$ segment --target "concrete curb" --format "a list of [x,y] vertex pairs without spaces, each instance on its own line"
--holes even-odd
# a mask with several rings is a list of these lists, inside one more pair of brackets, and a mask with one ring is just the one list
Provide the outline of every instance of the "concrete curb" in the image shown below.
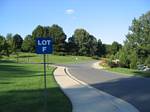
[[99,65],[100,62],[98,62],[100,61],[96,62],[92,64],[92,68],[97,69],[103,69],[105,68]]
[[54,75],[55,79],[60,86],[61,88],[67,96],[68,96],[72,103],[73,108],[73,112],[110,112],[139,112],[135,107],[128,103],[124,101],[123,100],[113,96],[109,94],[99,90],[90,86],[84,82],[79,80],[73,76],[69,73],[68,68],[63,67],[59,67],[55,70]]

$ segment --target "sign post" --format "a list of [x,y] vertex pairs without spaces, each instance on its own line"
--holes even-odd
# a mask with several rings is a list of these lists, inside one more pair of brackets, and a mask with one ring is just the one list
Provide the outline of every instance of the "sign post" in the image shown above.
[[43,54],[43,58],[44,70],[44,107],[46,112],[47,104],[47,100],[46,102],[47,98],[47,92],[46,77],[46,54],[51,54],[52,52],[52,39],[50,38],[36,38],[36,53],[39,54]]
[[46,81],[46,57],[45,53],[43,58],[44,66],[44,88],[46,89],[47,88]]

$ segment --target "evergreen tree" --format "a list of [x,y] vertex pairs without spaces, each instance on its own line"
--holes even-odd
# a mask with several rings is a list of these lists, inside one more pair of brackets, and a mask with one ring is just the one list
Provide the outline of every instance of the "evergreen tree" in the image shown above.
[[22,50],[26,52],[34,52],[35,50],[34,46],[35,48],[35,43],[33,37],[31,35],[27,35],[24,39],[22,46]]
[[132,22],[132,24],[129,29],[129,32],[126,37],[127,37],[126,41],[125,42],[124,47],[126,47],[128,51],[128,55],[132,55],[132,53],[136,53],[135,54],[137,57],[137,61],[141,64],[147,63],[146,62],[147,59],[150,55],[150,43],[149,45],[150,41],[150,12],[147,13],[143,15],[138,19],[134,19]]

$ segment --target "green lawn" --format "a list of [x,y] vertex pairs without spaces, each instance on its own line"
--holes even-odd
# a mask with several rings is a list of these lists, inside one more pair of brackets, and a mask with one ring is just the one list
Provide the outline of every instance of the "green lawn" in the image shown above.
[[[45,112],[44,109],[44,99],[43,90],[44,86],[43,81],[43,65],[41,64],[17,64],[13,62],[7,61],[0,61],[0,112]],[[67,97],[63,94],[59,87],[56,83],[53,77],[52,73],[54,69],[55,68],[51,68],[47,70],[47,88],[48,86],[47,95],[48,93],[47,100],[47,112],[71,112],[72,109],[71,104]]]
[[[51,55],[46,55],[46,58],[47,62],[52,63],[57,63],[61,64],[65,63],[65,64],[69,63],[67,64],[74,63],[78,63],[88,61],[94,60],[90,57],[80,56],[69,56],[71,55],[67,56],[69,55],[65,56]],[[19,53],[19,59],[18,59],[20,63],[23,62],[27,63],[28,62],[35,62],[40,63],[38,62],[43,62],[43,55],[32,53]],[[7,57],[2,58],[8,60],[12,60],[16,61],[17,59],[16,60],[16,55],[11,55],[11,57],[7,58],[9,57]],[[77,61],[76,59],[77,57]]]
[[146,72],[132,69],[125,68],[121,68],[117,67],[115,68],[106,68],[105,70],[109,71],[123,74],[123,75],[136,76],[150,77],[150,72]]

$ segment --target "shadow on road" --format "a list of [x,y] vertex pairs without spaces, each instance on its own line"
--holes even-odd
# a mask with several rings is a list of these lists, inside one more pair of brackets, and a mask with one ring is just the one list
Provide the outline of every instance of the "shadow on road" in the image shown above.
[[145,78],[144,77],[142,81],[142,78],[134,77],[135,78],[129,77],[131,78],[122,78],[115,80],[108,81],[103,83],[91,84],[91,86],[92,86],[108,93],[112,95],[120,98],[127,101],[128,102],[132,104],[138,109],[142,112],[150,112],[150,106],[149,108],[150,102],[150,80]]

